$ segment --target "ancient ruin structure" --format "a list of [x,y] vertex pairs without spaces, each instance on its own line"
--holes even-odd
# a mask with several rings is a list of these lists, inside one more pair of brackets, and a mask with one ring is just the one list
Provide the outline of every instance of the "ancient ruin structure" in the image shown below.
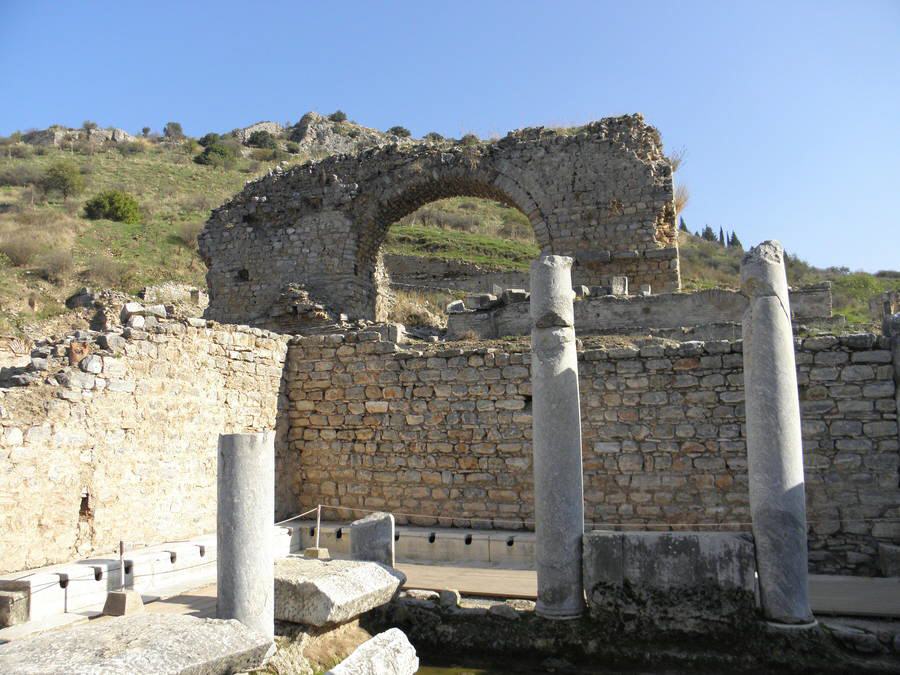
[[571,279],[572,258],[551,255],[542,257],[531,265],[532,360],[533,422],[532,442],[534,455],[536,558],[538,581],[537,613],[542,616],[565,619],[578,617],[584,610],[581,559],[584,512],[582,446],[578,374]]
[[744,257],[741,270],[742,286],[750,301],[743,323],[743,344],[750,504],[763,610],[768,618],[785,623],[807,623],[813,620],[808,598],[808,573],[806,503],[801,425],[789,297],[782,246],[777,242],[767,241],[754,248]]
[[217,579],[218,583],[217,616],[224,619],[234,619],[270,638],[274,636],[274,621],[272,515],[274,511],[275,464],[274,457],[274,432],[225,434],[219,437],[217,457]]
[[[627,275],[636,287],[649,283],[656,292],[679,290],[680,286],[671,163],[664,157],[658,132],[637,115],[604,119],[574,130],[524,129],[491,143],[468,145],[450,144],[394,145],[366,150],[356,156],[340,155],[274,173],[247,185],[239,195],[215,211],[198,241],[207,266],[210,303],[206,316],[217,321],[272,327],[283,296],[302,290],[327,307],[355,318],[384,319],[387,309],[386,280],[379,252],[390,225],[428,202],[454,196],[490,198],[519,209],[529,218],[543,253],[567,255],[575,259],[574,277],[576,284],[604,284],[614,275]],[[276,328],[290,332],[282,322]]]

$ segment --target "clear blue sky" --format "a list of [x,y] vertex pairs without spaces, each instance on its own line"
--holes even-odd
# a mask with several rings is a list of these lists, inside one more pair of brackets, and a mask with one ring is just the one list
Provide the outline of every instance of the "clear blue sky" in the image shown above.
[[343,110],[359,123],[384,129],[400,123],[420,135],[432,130],[455,136],[472,131],[484,137],[523,126],[573,124],[637,110],[661,130],[667,149],[686,148],[687,158],[678,178],[690,188],[691,200],[684,216],[693,231],[706,224],[736,229],[745,245],[773,237],[811,263],[871,270],[900,266],[900,0],[696,2],[547,1],[283,2],[56,2],[0,0],[1,134],[58,123],[77,127],[85,119],[136,131],[146,124],[158,130],[169,120],[180,121],[190,135],[227,130],[263,119],[296,121],[304,112]]

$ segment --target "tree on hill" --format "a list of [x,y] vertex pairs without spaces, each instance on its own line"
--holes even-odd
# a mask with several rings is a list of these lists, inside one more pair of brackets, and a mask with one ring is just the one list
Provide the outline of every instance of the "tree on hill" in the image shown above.
[[341,110],[337,110],[328,116],[328,118],[330,121],[339,123],[347,120],[347,115]]
[[82,129],[88,132],[98,128],[98,126],[96,122],[89,120],[85,120],[82,125]]
[[210,132],[201,137],[198,142],[200,146],[207,147],[221,140],[221,136],[217,133],[213,132]]
[[395,135],[402,138],[407,138],[411,136],[411,132],[406,128],[398,125],[398,126],[391,127],[388,131],[389,134]]
[[726,246],[726,241],[724,231],[722,227],[720,226],[719,234],[718,239],[720,245],[724,247]]
[[180,140],[184,138],[183,130],[181,124],[177,122],[167,122],[164,128],[163,133],[164,137],[170,140]]
[[683,217],[682,216],[679,220],[680,222],[679,226],[679,230],[683,232],[689,232],[688,228],[685,221]]
[[444,141],[444,137],[440,134],[436,132],[428,132],[424,138],[429,141],[436,142]]
[[251,133],[247,141],[247,145],[253,147],[269,149],[273,149],[277,148],[276,140],[272,134],[265,130],[256,130]]
[[85,203],[85,216],[90,219],[105,219],[132,224],[140,222],[141,216],[139,205],[136,199],[130,193],[120,190],[108,190],[97,195]]
[[717,237],[714,231],[710,225],[706,225],[704,229],[700,235],[701,238],[707,241],[713,242],[717,242]]
[[62,195],[64,199],[81,193],[85,186],[85,181],[77,165],[69,161],[63,161],[55,164],[48,169],[41,181],[41,187],[48,193],[57,193]]
[[141,131],[142,136],[146,138],[148,137],[152,129],[148,126],[144,126]]
[[741,242],[736,233],[736,232],[732,231],[728,244],[730,248],[735,248],[743,251],[743,246]]

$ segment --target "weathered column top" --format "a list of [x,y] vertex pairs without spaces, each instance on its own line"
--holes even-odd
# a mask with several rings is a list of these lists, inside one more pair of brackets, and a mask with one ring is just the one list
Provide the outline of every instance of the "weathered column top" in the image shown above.
[[535,328],[574,327],[574,310],[573,306],[574,294],[571,282],[571,268],[574,260],[569,256],[545,255],[532,262],[530,271],[531,277],[530,314]]
[[784,262],[784,251],[782,245],[776,240],[767,240],[749,250],[742,259],[741,268],[741,291],[751,299],[761,297],[774,296],[779,298],[785,308],[789,307],[788,287]]

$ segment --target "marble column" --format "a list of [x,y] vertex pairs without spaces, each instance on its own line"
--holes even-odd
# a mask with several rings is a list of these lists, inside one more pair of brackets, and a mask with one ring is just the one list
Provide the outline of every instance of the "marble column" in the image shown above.
[[582,581],[582,540],[584,528],[583,485],[578,369],[575,337],[571,274],[572,258],[549,255],[532,262],[530,278],[531,289],[530,308],[532,323],[532,394],[536,551],[538,591],[536,610],[540,616],[553,619],[569,619],[579,617],[584,611],[584,595]]
[[218,583],[217,617],[224,619],[234,619],[270,638],[274,635],[274,565],[273,551],[274,505],[274,432],[220,435],[218,447],[217,504],[217,561]]
[[808,574],[807,531],[801,425],[793,336],[783,249],[777,241],[767,241],[748,251],[741,264],[741,288],[750,301],[743,319],[743,351],[750,508],[763,613],[772,623],[801,624],[813,621],[808,596]]

